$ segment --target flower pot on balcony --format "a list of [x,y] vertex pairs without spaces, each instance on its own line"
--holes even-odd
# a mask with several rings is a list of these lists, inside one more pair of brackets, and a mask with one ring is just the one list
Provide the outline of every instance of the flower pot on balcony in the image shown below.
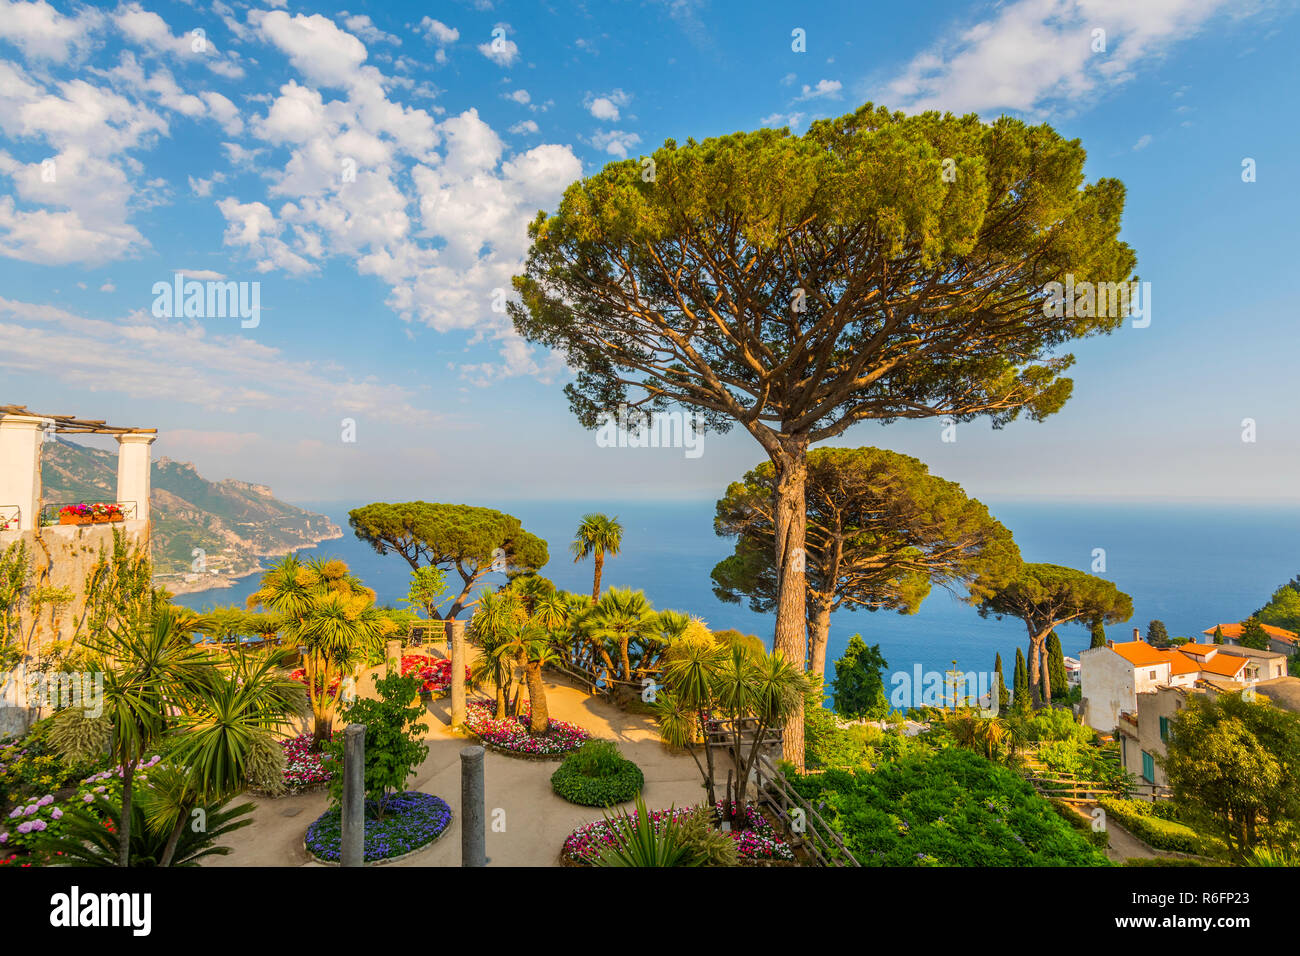
[[108,516],[108,520],[111,522],[120,522],[124,521],[124,515],[121,513],[115,513]]
[[91,516],[87,515],[65,514],[61,514],[58,522],[62,525],[82,525],[91,523]]
[[111,520],[108,514],[93,514],[91,521],[96,524],[103,523],[107,523]]

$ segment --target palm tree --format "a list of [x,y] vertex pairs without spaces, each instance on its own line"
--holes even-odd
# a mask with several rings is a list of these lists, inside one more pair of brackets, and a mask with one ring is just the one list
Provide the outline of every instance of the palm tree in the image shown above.
[[584,622],[584,627],[589,637],[602,643],[609,642],[617,644],[622,680],[630,682],[632,677],[629,649],[631,642],[655,638],[659,625],[659,615],[652,609],[643,592],[627,589],[611,588],[596,603]]
[[470,623],[469,634],[472,641],[478,645],[482,653],[471,667],[471,682],[477,684],[485,680],[494,684],[496,696],[495,719],[506,717],[506,704],[513,681],[513,670],[518,657],[518,648],[513,645],[509,630],[523,621],[525,616],[517,594],[486,589],[481,594],[477,609]]
[[[376,649],[394,625],[374,608],[375,592],[363,585],[342,560],[319,558],[304,563],[291,554],[266,572],[257,591],[248,597],[248,607],[266,607],[280,617],[285,646],[301,648],[313,720],[313,749],[319,750],[332,733],[332,714],[342,694],[342,676],[362,660],[367,651]],[[330,690],[334,677],[341,679],[338,689]]]
[[136,767],[167,733],[171,715],[191,710],[196,692],[211,685],[216,670],[208,659],[175,629],[171,608],[161,604],[147,617],[109,631],[105,636],[84,639],[95,670],[104,674],[103,711],[113,730],[109,752],[122,777],[121,830],[119,837],[119,866],[129,866],[132,817],[133,779]]
[[600,596],[600,585],[605,554],[616,556],[620,553],[623,529],[616,517],[610,518],[604,514],[592,513],[583,517],[570,547],[575,563],[593,555],[595,559],[592,598],[597,601]]
[[155,791],[148,816],[156,828],[170,827],[170,834],[159,866],[169,866],[192,808],[223,802],[243,790],[252,778],[258,756],[279,750],[276,734],[289,728],[293,717],[305,712],[308,704],[302,684],[282,676],[284,652],[247,655],[241,651],[224,679],[196,687],[192,711],[181,716],[176,727],[182,737],[170,757],[185,770],[172,780],[151,776],[151,788]]

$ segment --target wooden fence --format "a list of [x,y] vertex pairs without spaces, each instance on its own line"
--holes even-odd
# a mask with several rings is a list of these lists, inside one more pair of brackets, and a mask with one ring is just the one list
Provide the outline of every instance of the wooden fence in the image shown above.
[[756,760],[758,806],[767,808],[780,824],[792,846],[803,850],[819,865],[825,867],[861,867],[840,836],[809,802],[796,791],[784,775],[766,755],[760,753]]

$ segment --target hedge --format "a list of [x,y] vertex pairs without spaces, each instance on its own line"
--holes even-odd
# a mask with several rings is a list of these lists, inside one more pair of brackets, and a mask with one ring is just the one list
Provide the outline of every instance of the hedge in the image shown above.
[[1179,822],[1165,818],[1171,811],[1164,807],[1157,808],[1147,801],[1103,798],[1098,801],[1103,810],[1139,839],[1155,849],[1189,853],[1200,853],[1205,851],[1204,841],[1196,831]]
[[644,776],[639,767],[631,761],[623,760],[612,773],[598,776],[590,776],[580,771],[574,755],[565,759],[551,777],[552,788],[556,794],[567,801],[578,805],[596,807],[606,807],[633,799],[644,786]]

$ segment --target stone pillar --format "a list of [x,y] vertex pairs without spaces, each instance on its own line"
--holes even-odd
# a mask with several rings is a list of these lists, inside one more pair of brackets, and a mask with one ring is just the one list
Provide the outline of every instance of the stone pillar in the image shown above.
[[364,815],[365,801],[364,778],[365,742],[365,724],[354,724],[347,725],[344,737],[344,783],[341,810],[342,817],[341,854],[340,862],[342,866],[362,866],[364,862]]
[[127,517],[148,521],[150,515],[151,471],[151,455],[150,446],[157,438],[155,433],[133,432],[115,436],[119,446],[117,497],[118,502],[135,503],[135,513]]
[[386,676],[395,673],[400,673],[402,653],[402,643],[400,639],[391,639],[386,642]]
[[451,700],[451,727],[459,727],[464,724],[466,713],[466,700],[465,669],[467,661],[465,638],[465,625],[463,621],[451,620],[446,622],[449,647],[451,676],[450,696]]
[[[39,511],[41,495],[40,452],[48,419],[25,415],[1,415],[0,420],[0,506],[18,506],[16,530],[33,530],[39,526]],[[15,517],[11,507],[0,507],[0,522],[11,520]]]
[[460,753],[462,782],[461,793],[461,813],[462,867],[484,867],[487,863],[485,841],[486,832],[484,771],[485,751],[482,746],[466,746]]

